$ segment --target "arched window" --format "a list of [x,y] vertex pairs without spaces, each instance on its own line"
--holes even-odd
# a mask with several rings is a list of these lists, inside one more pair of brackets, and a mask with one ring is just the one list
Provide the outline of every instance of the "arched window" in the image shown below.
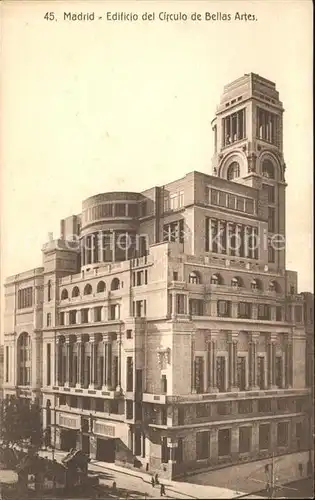
[[88,295],[92,294],[92,286],[89,284],[87,284],[84,289],[84,295]]
[[26,386],[30,384],[30,370],[31,348],[31,341],[30,337],[28,333],[24,332],[20,336],[18,340],[18,347],[17,351],[18,357],[18,385]]
[[232,278],[231,282],[231,286],[234,287],[241,287],[243,286],[243,282],[240,277],[235,277],[233,278]]
[[72,291],[72,297],[78,297],[80,293],[79,288],[76,286],[75,286]]
[[233,181],[235,179],[240,177],[240,167],[238,162],[232,162],[227,171],[227,180]]
[[51,291],[52,287],[51,280],[48,280],[47,287],[47,297],[48,301],[51,301],[51,293],[52,289]]
[[223,280],[220,274],[214,274],[213,276],[212,274],[211,280],[211,284],[217,285],[221,285],[223,284]]
[[[61,300],[64,300],[68,298],[68,291],[67,289],[63,289],[61,293]],[[73,293],[72,296],[74,296]]]
[[251,289],[254,290],[262,290],[263,286],[262,288],[262,282],[258,279],[253,279],[251,283]]
[[199,273],[197,272],[191,272],[189,275],[189,283],[194,284],[201,284],[201,278]]
[[114,278],[111,283],[111,290],[118,290],[120,287],[120,282],[118,278]]
[[270,160],[269,159],[265,159],[262,164],[262,175],[267,178],[272,179],[276,178],[275,177],[275,171],[274,166]]
[[271,282],[270,280],[269,287],[269,291],[270,291],[274,292],[279,293],[281,292],[281,288],[277,281],[276,280],[272,280]]
[[97,293],[99,293],[104,292],[106,287],[104,281],[100,281],[99,283],[98,281],[97,288]]

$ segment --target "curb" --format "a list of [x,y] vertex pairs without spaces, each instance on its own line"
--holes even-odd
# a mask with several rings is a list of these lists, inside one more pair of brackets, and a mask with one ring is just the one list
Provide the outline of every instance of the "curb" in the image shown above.
[[[94,465],[107,470],[110,470],[140,479],[145,483],[149,485],[151,484],[150,479],[146,480],[143,476],[141,476],[135,473],[128,472],[127,468],[126,471],[118,470],[114,468],[104,466],[99,464],[103,462],[100,462],[94,459],[91,459],[89,463],[92,465]],[[169,490],[175,493],[179,493],[179,494],[191,499],[197,499],[199,498],[185,493],[184,493],[173,488],[172,485],[168,484],[164,481],[165,485],[169,488]]]

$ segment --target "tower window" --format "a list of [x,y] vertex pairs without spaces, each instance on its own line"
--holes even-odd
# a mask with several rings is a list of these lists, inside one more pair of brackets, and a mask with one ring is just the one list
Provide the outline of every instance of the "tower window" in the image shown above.
[[245,108],[239,111],[228,116],[224,118],[222,122],[223,130],[223,145],[227,146],[235,142],[243,139],[246,137],[245,116]]
[[231,181],[232,181],[235,179],[240,177],[240,167],[238,162],[232,162],[228,169],[227,174],[227,179]]
[[271,161],[267,159],[263,161],[262,166],[262,175],[267,178],[271,179],[275,179],[275,170],[273,165]]
[[279,122],[279,118],[274,114],[266,110],[261,108],[257,108],[257,127],[256,134],[257,138],[270,143],[277,145],[278,139]]

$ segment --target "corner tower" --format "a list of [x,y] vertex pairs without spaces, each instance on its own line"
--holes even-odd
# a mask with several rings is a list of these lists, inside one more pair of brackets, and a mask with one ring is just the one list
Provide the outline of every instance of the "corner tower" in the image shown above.
[[[259,190],[260,214],[262,218],[268,221],[268,239],[269,243],[274,235],[279,235],[284,243],[285,233],[285,165],[283,155],[283,114],[284,110],[274,83],[254,73],[249,73],[225,86],[212,126],[214,133],[214,153],[212,165],[214,175],[233,182],[241,183]],[[273,267],[285,269],[285,249],[278,251],[269,244],[268,248],[268,261]]]

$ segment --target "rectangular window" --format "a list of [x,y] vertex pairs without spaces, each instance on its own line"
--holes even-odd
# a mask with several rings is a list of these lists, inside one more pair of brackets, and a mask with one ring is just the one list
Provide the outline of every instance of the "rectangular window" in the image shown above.
[[238,317],[241,318],[247,318],[247,319],[251,318],[251,312],[252,304],[247,302],[240,302],[238,305]]
[[209,458],[210,454],[210,432],[208,431],[205,431],[201,432],[197,432],[196,435],[196,459],[199,460],[206,460]]
[[96,322],[100,322],[102,319],[102,306],[99,306],[94,308],[94,321]]
[[51,326],[51,319],[52,321],[51,313],[47,313],[47,327]]
[[176,449],[175,460],[176,458],[176,463],[179,464],[183,462],[183,438],[178,438],[178,444]]
[[279,422],[277,425],[277,446],[280,447],[287,447],[288,445],[288,423],[286,422]]
[[211,198],[210,199],[210,203],[214,205],[218,205],[218,201],[219,191],[215,190],[216,189],[211,189],[210,191],[211,195],[210,193]]
[[247,198],[249,199],[245,199],[245,212],[249,214],[254,214],[254,201],[255,200]]
[[195,367],[195,387],[197,394],[199,393],[203,393],[204,391],[204,358],[200,356],[197,356],[194,363]]
[[269,399],[259,399],[258,402],[258,412],[261,413],[270,413],[271,411],[271,400]]
[[169,224],[165,224],[163,227],[163,241],[175,242],[182,243],[184,242],[184,222],[185,221],[181,220]]
[[109,314],[110,317],[108,318],[111,320],[116,320],[120,318],[120,306],[117,304],[113,305],[110,305]]
[[185,306],[186,300],[186,295],[182,294],[178,294],[177,293],[176,298],[177,314],[186,314],[186,310]]
[[227,193],[220,191],[219,192],[218,205],[224,207],[226,207],[227,203]]
[[231,429],[219,429],[218,434],[218,453],[219,457],[228,456],[230,455],[231,451]]
[[223,131],[222,129],[223,139],[223,146],[227,146],[237,141],[244,139],[246,136],[246,120],[245,109],[242,109],[224,118],[223,117],[222,125]]
[[253,409],[252,402],[251,400],[244,400],[238,402],[238,413],[241,414],[247,414],[252,413]]
[[126,419],[133,419],[133,401],[127,400],[126,401]]
[[282,307],[280,306],[276,306],[276,321],[282,321]]
[[134,316],[137,317],[145,317],[146,315],[146,302],[145,300],[141,300],[139,301],[135,301],[134,304]]
[[275,209],[272,207],[268,207],[268,232],[269,232],[273,233],[275,230]]
[[198,316],[202,316],[203,315],[204,305],[204,301],[199,299],[190,299],[189,302],[189,309],[190,315]]
[[128,393],[133,391],[133,358],[128,356],[126,362],[126,373],[127,379],[126,384]]
[[268,262],[273,263],[275,263],[275,249],[271,244],[269,245],[268,246]]
[[115,206],[115,217],[123,216],[124,218],[126,215],[126,204],[120,203],[116,203]]
[[300,305],[296,306],[295,307],[295,322],[300,323],[302,322],[302,316],[303,318],[302,311],[303,313],[302,309],[302,306]]
[[238,357],[237,360],[237,381],[240,391],[245,391],[246,389],[246,358],[244,357]]
[[47,344],[46,349],[46,370],[47,386],[50,386],[51,384],[51,344]]
[[219,402],[217,405],[217,414],[223,416],[230,415],[231,411],[231,402],[227,401],[229,402]]
[[69,324],[72,325],[76,324],[77,312],[76,310],[73,310],[69,312]]
[[161,412],[161,425],[162,425],[166,426],[167,424],[167,408],[163,406],[162,406],[160,410]]
[[161,388],[162,394],[167,394],[167,379],[166,375],[162,375],[161,380]]
[[184,425],[185,423],[185,406],[179,406],[178,409],[178,425]]
[[18,291],[18,309],[20,309],[32,307],[33,303],[33,287],[28,287]]
[[217,387],[219,390],[219,392],[225,392],[226,383],[225,382],[225,363],[226,361],[224,356],[218,356],[216,359],[216,369]]
[[59,317],[59,322],[60,326],[63,326],[65,323],[65,314],[64,312],[60,312]]
[[256,129],[256,137],[261,140],[277,145],[278,145],[278,134],[279,122],[278,118],[275,114],[271,112],[261,108],[257,108]]
[[131,217],[135,218],[138,217],[138,205],[136,204],[128,204],[128,216]]
[[275,371],[275,383],[278,388],[282,388],[282,377],[283,371],[282,362],[282,358],[281,356],[277,356],[276,358]]
[[249,426],[244,426],[239,428],[239,452],[242,453],[247,453],[251,451],[251,444],[252,428]]
[[267,184],[263,184],[262,187],[265,192],[266,190],[267,195],[268,203],[272,203],[272,205],[275,201],[275,190],[274,186],[269,185]]
[[217,315],[221,317],[230,317],[231,309],[231,303],[232,302],[228,301],[219,300],[217,304]]
[[239,211],[244,212],[245,210],[245,198],[237,197],[237,199],[236,210]]
[[132,331],[131,329],[127,329],[126,332],[126,338],[128,339],[132,339]]
[[203,418],[208,417],[210,413],[210,409],[208,404],[197,404],[196,407],[196,417],[199,418]]
[[81,312],[81,323],[88,323],[88,309],[82,309]]
[[257,379],[258,386],[261,390],[265,389],[265,359],[263,356],[259,356],[258,359],[258,364],[257,371],[258,381]]
[[259,449],[262,450],[268,450],[270,446],[270,424],[262,424],[260,425],[259,426]]
[[261,320],[270,320],[270,306],[267,304],[259,304],[258,307],[258,319]]

